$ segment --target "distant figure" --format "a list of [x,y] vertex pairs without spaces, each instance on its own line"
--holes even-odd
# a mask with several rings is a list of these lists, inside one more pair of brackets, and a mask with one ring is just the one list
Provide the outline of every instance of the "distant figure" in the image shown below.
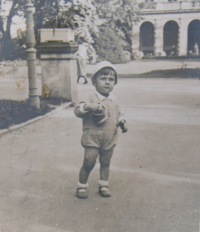
[[199,47],[197,43],[195,43],[194,48],[194,55],[197,56],[199,55]]
[[176,54],[176,46],[174,44],[171,49],[171,56],[175,56]]
[[79,83],[79,80],[82,76],[85,80],[84,84],[85,84],[89,83],[88,82],[86,78],[86,71],[87,55],[87,44],[85,43],[79,45],[79,49],[77,54],[78,72],[78,76],[77,83]]
[[144,54],[141,50],[139,53],[139,57],[142,58],[144,57]]
[[193,53],[192,49],[191,51],[190,49],[188,52],[189,55],[192,55]]

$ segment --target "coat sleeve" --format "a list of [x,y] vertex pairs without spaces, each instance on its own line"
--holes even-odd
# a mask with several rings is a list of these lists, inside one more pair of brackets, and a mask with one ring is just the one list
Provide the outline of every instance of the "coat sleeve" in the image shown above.
[[75,106],[74,112],[77,117],[82,118],[89,112],[84,110],[84,106],[87,102],[91,103],[92,101],[92,99],[90,95],[86,97],[85,100],[81,101],[80,103]]
[[[120,112],[122,111],[120,110],[119,121],[120,123],[121,120],[125,120],[126,122],[126,119],[124,113]],[[118,108],[120,109],[120,107]]]
[[124,114],[121,110],[118,99],[116,98],[118,108],[119,112],[119,123],[121,120],[125,120],[126,121],[125,115]]

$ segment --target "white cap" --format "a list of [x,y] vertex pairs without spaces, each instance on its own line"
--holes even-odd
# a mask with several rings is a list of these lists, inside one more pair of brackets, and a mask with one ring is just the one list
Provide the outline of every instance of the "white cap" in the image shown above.
[[102,69],[108,67],[108,68],[112,68],[115,72],[116,73],[115,78],[115,84],[117,84],[117,72],[115,67],[114,66],[114,65],[107,61],[101,61],[101,62],[96,65],[95,65],[94,69],[92,73],[91,79],[93,82],[96,73]]

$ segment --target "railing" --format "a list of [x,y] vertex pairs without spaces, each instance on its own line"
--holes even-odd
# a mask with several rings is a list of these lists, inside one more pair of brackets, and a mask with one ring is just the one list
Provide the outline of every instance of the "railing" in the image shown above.
[[191,1],[189,2],[184,1],[180,2],[152,2],[148,2],[140,3],[140,5],[139,6],[141,11],[166,11],[187,10],[191,10],[200,9],[200,1]]
[[181,2],[167,2],[161,3],[163,2],[158,2],[156,5],[156,10],[166,10],[164,11],[173,10],[179,10],[181,7]]
[[[190,2],[192,6],[192,8],[200,8],[200,2],[198,1],[193,1],[191,2]],[[184,7],[187,7],[183,9],[186,9],[188,7],[190,7],[186,5],[188,4],[184,4]],[[183,2],[186,3],[190,3],[188,2]]]

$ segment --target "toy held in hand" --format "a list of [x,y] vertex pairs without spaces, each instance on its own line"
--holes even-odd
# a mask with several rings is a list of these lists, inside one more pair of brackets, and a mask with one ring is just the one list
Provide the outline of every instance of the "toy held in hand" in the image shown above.
[[94,114],[101,114],[105,112],[105,108],[100,104],[98,104],[98,108],[94,111]]
[[126,124],[124,120],[122,121],[121,122],[120,120],[119,125],[122,130],[122,133],[126,133],[128,130],[128,129],[125,124]]
[[106,111],[105,107],[100,104],[98,104],[98,108],[90,114],[93,116],[95,122],[98,124],[105,122],[107,119],[106,114],[105,116],[105,111]]

